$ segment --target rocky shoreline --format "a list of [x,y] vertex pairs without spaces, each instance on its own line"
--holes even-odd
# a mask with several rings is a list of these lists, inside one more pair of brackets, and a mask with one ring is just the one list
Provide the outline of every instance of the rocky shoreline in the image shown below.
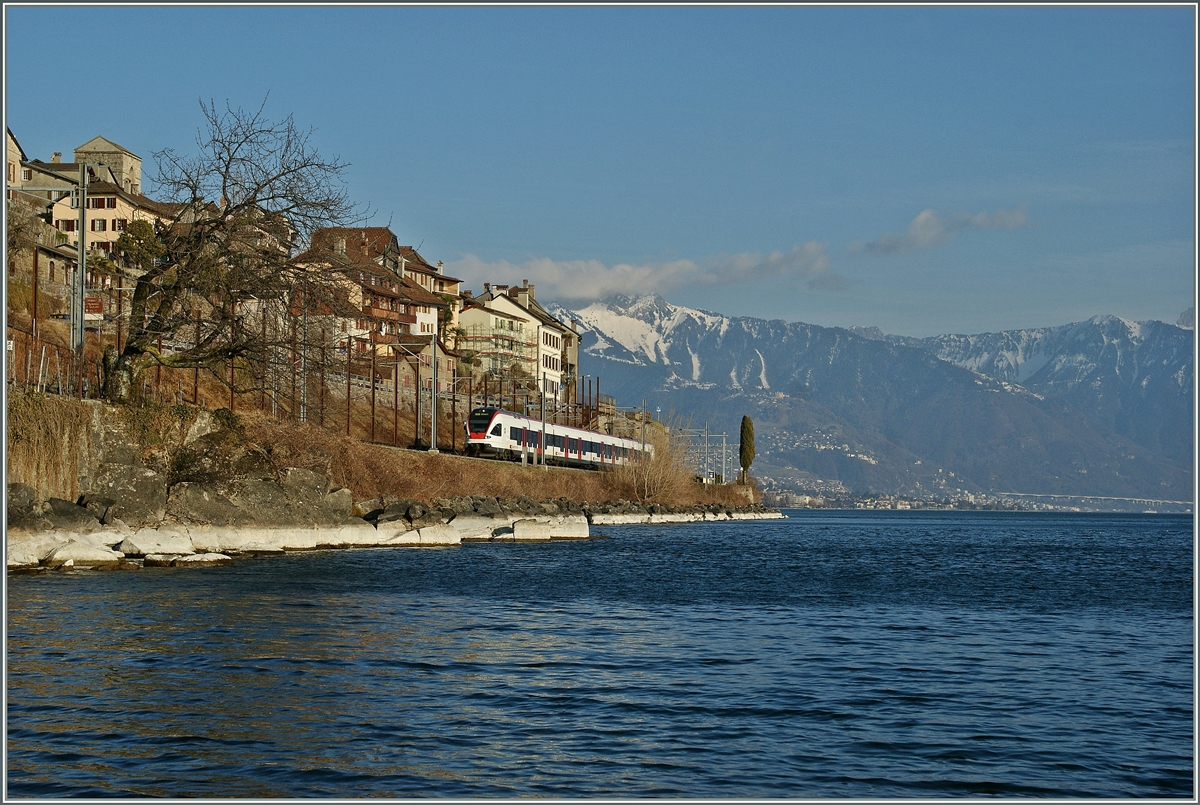
[[139,478],[132,467],[121,476],[73,501],[60,499],[38,500],[32,488],[22,484],[8,484],[7,568],[11,572],[36,572],[67,569],[135,569],[143,567],[199,567],[231,563],[236,557],[261,556],[301,550],[392,547],[444,547],[470,542],[574,540],[596,538],[592,526],[776,519],[784,515],[759,504],[736,507],[721,505],[676,507],[621,501],[610,504],[586,504],[564,499],[537,501],[527,497],[501,498],[482,496],[440,498],[433,506],[420,501],[390,497],[355,501],[347,488],[332,488],[329,478],[302,468],[286,468],[276,477],[245,478],[234,481],[186,482],[159,489],[150,477]]

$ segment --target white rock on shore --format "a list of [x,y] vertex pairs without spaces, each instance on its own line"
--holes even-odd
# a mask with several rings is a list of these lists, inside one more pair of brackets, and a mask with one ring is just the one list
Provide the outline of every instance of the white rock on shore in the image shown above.
[[124,557],[123,553],[113,551],[105,547],[93,545],[81,541],[68,543],[55,548],[43,561],[48,567],[58,567],[69,563],[75,567],[87,566],[91,567],[118,563]]
[[158,529],[142,528],[119,543],[117,548],[127,556],[142,557],[151,554],[172,554],[181,555],[195,553],[192,540],[177,529],[164,525]]
[[7,534],[7,565],[9,569],[40,566],[100,566],[119,562],[126,556],[143,557],[145,566],[225,563],[230,554],[269,554],[320,548],[449,546],[468,541],[541,541],[591,538],[590,525],[618,525],[776,519],[784,517],[780,512],[715,512],[646,514],[593,514],[590,524],[585,515],[549,515],[494,517],[469,514],[453,518],[450,523],[411,529],[403,519],[379,524],[378,529],[366,521],[349,521],[340,526],[303,526],[289,527],[164,524],[157,528],[141,528],[136,533],[110,528],[88,533],[44,531],[18,531]]

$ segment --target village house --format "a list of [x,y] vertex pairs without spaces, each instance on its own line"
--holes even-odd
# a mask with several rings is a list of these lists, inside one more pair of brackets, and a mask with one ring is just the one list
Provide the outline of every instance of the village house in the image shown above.
[[71,186],[55,177],[47,181],[35,180],[35,169],[26,166],[29,160],[12,131],[6,130],[7,150],[6,195],[12,211],[24,217],[18,250],[7,255],[9,280],[38,287],[37,296],[44,304],[38,313],[41,318],[64,310],[71,293],[71,284],[77,257],[74,247],[66,244],[66,238],[48,224],[43,216],[50,205],[49,192],[20,191],[23,186],[63,187],[63,192],[70,192]]
[[[411,325],[411,333],[429,334],[456,327],[460,298],[460,280],[444,275],[440,261],[437,267],[431,266],[413,247],[400,245],[396,236],[388,227],[332,227],[319,230],[320,238],[343,238],[348,252],[366,258],[403,280],[402,288],[415,289],[423,293],[411,294],[414,302],[410,307],[417,320]],[[436,303],[428,301],[432,297],[438,298]],[[416,299],[427,300],[420,303]]]
[[387,243],[395,237],[385,228],[325,228],[315,231],[309,249],[294,258],[293,262],[308,271],[335,275],[336,299],[326,312],[338,320],[334,329],[352,344],[354,353],[366,353],[373,349],[379,355],[391,355],[390,345],[401,335],[419,334],[422,323],[430,324],[430,332],[439,308],[447,306],[445,301],[398,274],[399,257],[391,255]]
[[[534,285],[524,279],[521,286],[484,284],[484,292],[477,296],[471,295],[464,300],[467,308],[478,308],[486,312],[472,311],[469,320],[475,328],[465,327],[467,344],[488,345],[501,366],[516,364],[531,373],[541,394],[566,402],[577,373],[579,336],[577,331],[557,320],[536,299]],[[520,338],[508,338],[501,329],[509,327],[509,322],[523,334]]]
[[472,355],[479,370],[495,375],[517,373],[533,377],[537,359],[536,329],[532,324],[532,318],[497,309],[490,309],[467,296],[459,316],[458,349]]
[[[462,303],[460,279],[445,275],[443,263],[439,260],[435,266],[431,265],[411,246],[399,246],[400,270],[402,275],[415,282],[427,291],[449,299],[448,316],[445,329],[458,327],[458,316]],[[422,332],[432,332],[423,329]]]

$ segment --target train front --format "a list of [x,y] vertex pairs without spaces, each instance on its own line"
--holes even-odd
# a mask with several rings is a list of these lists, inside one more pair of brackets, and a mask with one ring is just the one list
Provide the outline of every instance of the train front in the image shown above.
[[489,407],[474,408],[469,414],[467,422],[466,454],[471,456],[488,455],[496,455],[502,452],[501,439],[503,428],[502,424],[497,421],[501,409]]

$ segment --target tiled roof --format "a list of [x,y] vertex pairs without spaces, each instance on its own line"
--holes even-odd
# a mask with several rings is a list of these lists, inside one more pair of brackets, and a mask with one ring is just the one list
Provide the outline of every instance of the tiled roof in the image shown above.
[[10,128],[6,126],[7,135],[17,147],[22,162],[27,161],[27,156],[24,151],[19,142]]
[[[104,146],[111,146],[120,151],[140,159],[137,155],[120,145],[108,139],[98,135],[80,146],[76,147],[75,151],[85,150],[90,151],[105,151],[112,150]],[[94,144],[95,147],[88,148]]]
[[328,227],[314,230],[311,243],[331,249],[334,241],[339,238],[344,239],[347,253],[355,253],[374,258],[383,255],[395,240],[395,235],[386,227]]
[[444,307],[448,304],[441,297],[426,290],[410,278],[404,277],[401,281],[402,294],[414,303],[424,305],[439,307]]

